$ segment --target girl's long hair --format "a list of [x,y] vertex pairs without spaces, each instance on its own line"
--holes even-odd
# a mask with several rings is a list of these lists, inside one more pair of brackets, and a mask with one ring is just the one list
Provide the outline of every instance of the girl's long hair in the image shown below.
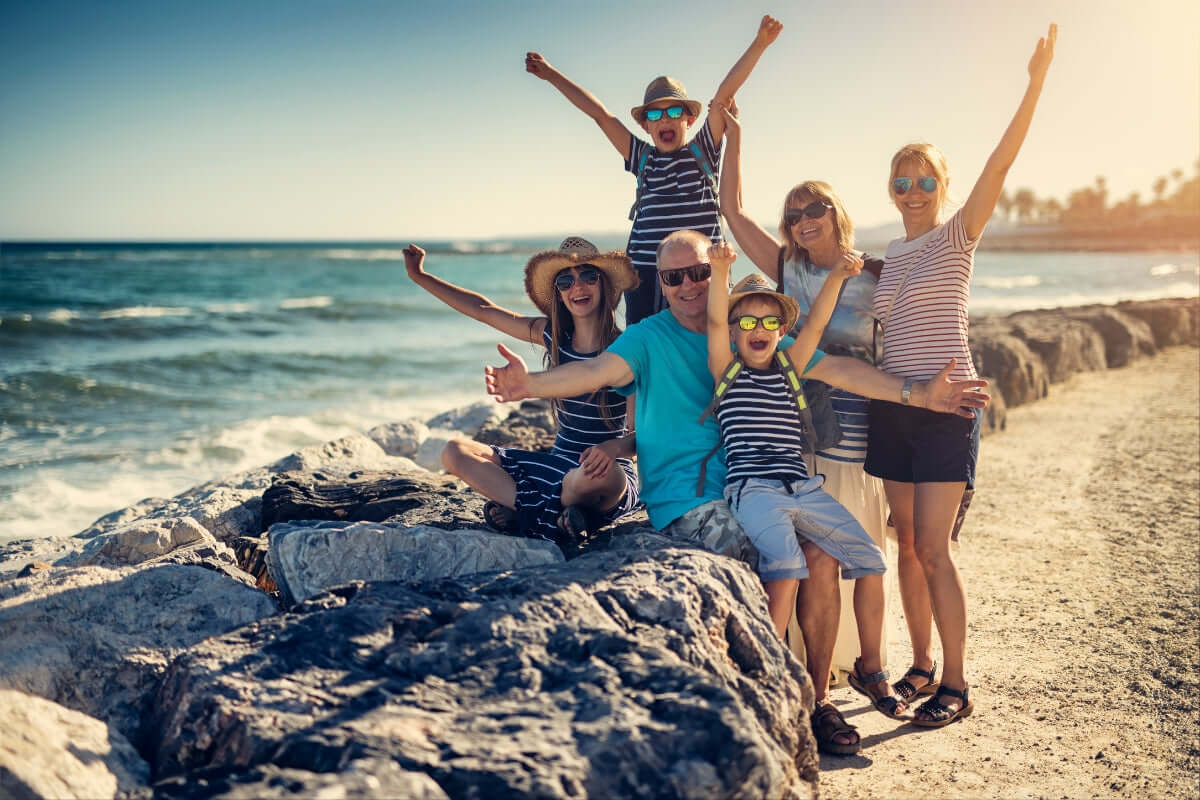
[[[574,333],[575,321],[563,302],[560,292],[556,287],[553,291],[554,298],[548,319],[551,343],[544,356],[544,364],[548,369],[556,367],[560,364],[560,345],[563,336],[568,336]],[[598,270],[600,279],[599,283],[601,328],[601,349],[607,348],[622,332],[616,325],[615,308],[609,301],[609,278],[602,270]],[[598,406],[602,418],[610,429],[615,429],[605,398],[608,391],[607,386],[595,392],[588,398]],[[551,406],[552,415],[557,426],[560,400],[554,399]]]

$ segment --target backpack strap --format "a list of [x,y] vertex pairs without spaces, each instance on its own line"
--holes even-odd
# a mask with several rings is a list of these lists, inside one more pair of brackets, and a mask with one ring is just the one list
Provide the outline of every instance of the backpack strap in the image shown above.
[[[702,425],[709,416],[713,415],[722,398],[744,366],[744,362],[739,354],[730,363],[726,368],[714,391],[714,397],[697,422]],[[708,461],[718,452],[722,445],[720,438],[717,443],[703,458],[701,462],[696,494],[699,497],[703,496],[703,490],[706,479]]]
[[[707,178],[713,197],[714,204],[717,206],[718,214],[722,215],[720,206],[718,180],[710,161],[705,154],[697,141],[693,138],[686,148],[693,156],[702,172]],[[644,169],[649,153],[649,148],[645,148],[639,160],[635,173],[637,180],[637,191],[634,203],[628,216],[631,221],[636,219],[638,209],[645,191]]]
[[776,360],[785,378],[785,383],[797,407],[801,430],[804,438],[804,445],[803,456],[809,477],[815,476],[815,444],[817,440],[816,431],[811,412],[803,392],[803,385],[793,363],[784,351],[776,350]]
[[645,190],[645,185],[644,172],[649,153],[649,149],[647,146],[643,151],[639,159],[635,172],[637,183],[635,199],[629,213],[629,220],[634,221]]

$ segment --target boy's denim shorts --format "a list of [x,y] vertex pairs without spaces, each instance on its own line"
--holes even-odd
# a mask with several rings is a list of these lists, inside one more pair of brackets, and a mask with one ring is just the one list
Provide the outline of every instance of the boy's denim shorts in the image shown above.
[[776,479],[749,479],[731,484],[725,490],[727,500],[734,515],[759,553],[759,575],[764,582],[785,579],[805,579],[810,575],[801,546],[801,537],[813,543],[842,564],[842,578],[851,579],[885,573],[886,564],[881,550],[848,510],[822,489],[823,476],[788,484]]

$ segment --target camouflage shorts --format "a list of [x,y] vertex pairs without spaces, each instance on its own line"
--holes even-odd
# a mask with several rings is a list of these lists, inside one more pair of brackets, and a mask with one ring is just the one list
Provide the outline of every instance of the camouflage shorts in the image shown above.
[[670,537],[700,545],[709,551],[741,560],[757,573],[759,554],[731,512],[726,501],[722,499],[707,502],[690,510],[666,526],[663,532]]

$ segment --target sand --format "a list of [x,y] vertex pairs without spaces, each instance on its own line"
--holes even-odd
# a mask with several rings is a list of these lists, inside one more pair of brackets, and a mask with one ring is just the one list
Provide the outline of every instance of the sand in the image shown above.
[[[970,797],[1007,798],[1200,797],[1200,452],[1200,350],[1179,347],[1125,368],[1081,375],[1052,387],[1050,398],[1009,411],[1007,432],[984,439],[974,500],[957,558],[967,586],[969,607],[968,670],[975,715],[941,730],[921,730],[878,714],[849,688],[836,688],[831,696],[863,736],[864,750],[856,757],[822,756],[821,796],[835,798]],[[894,680],[911,660],[906,632],[896,601],[891,608],[889,658]]]

